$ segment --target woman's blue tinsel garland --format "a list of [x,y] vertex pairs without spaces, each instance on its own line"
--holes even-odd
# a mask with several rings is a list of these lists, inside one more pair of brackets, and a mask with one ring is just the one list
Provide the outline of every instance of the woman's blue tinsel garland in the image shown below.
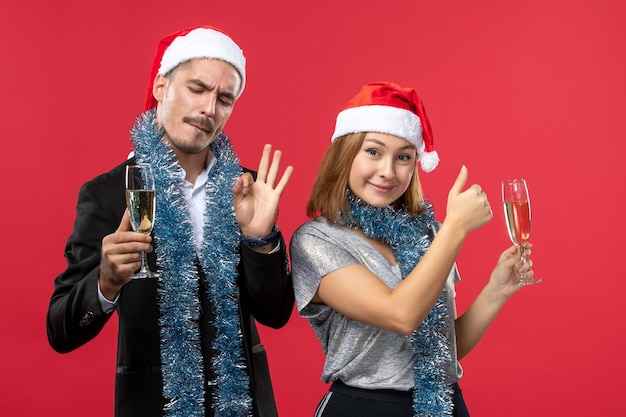
[[[200,312],[199,287],[196,265],[195,241],[188,206],[179,186],[185,177],[170,146],[162,142],[164,132],[156,126],[156,110],[150,110],[139,117],[131,132],[137,162],[151,164],[155,175],[156,209],[154,236],[157,249],[157,263],[161,269],[158,284],[160,318],[163,395],[166,400],[164,411],[166,416],[204,417],[204,376],[199,327]],[[240,232],[235,217],[231,190],[235,180],[241,173],[238,160],[226,135],[222,134],[210,145],[216,161],[209,173],[206,190],[204,241],[198,258],[208,281],[208,294],[214,307],[216,334],[213,347],[216,352],[212,360],[217,379],[210,382],[214,389],[213,406],[223,417],[246,417],[252,415],[252,401],[249,389],[250,383],[243,354],[243,343],[238,310],[237,266],[239,262],[239,246]]]
[[[450,349],[446,336],[448,329],[447,291],[445,286],[434,306],[422,323],[411,335],[411,345],[416,354],[416,359],[414,364],[415,384],[413,407],[416,417],[439,417],[452,415],[451,388],[445,384],[445,364],[451,360]],[[434,212],[431,204],[427,204],[425,213],[418,217],[413,216],[405,210],[394,208],[390,206],[379,208],[363,203],[348,188],[349,214],[340,216],[345,226],[359,228],[365,236],[385,241],[389,244],[402,272],[404,279],[412,271],[430,246],[431,227],[434,220]]]

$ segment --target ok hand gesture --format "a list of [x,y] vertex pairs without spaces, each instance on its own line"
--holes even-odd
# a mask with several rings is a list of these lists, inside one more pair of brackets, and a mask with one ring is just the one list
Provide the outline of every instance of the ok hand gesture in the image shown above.
[[280,198],[293,172],[293,167],[288,165],[277,184],[282,153],[278,150],[274,151],[273,157],[271,144],[266,144],[263,149],[262,157],[259,164],[256,182],[250,173],[245,173],[237,179],[232,189],[234,200],[234,207],[237,221],[244,235],[251,237],[261,237],[266,236],[270,233],[278,215],[278,207]]

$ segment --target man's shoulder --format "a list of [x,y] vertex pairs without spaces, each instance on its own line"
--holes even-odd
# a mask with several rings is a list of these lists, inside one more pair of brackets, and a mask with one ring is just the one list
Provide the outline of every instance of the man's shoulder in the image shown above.
[[121,163],[113,168],[107,172],[100,174],[94,178],[86,182],[83,186],[83,188],[97,188],[111,186],[118,186],[121,184],[122,187],[124,187],[124,182],[126,166],[134,163],[135,159],[131,158]]

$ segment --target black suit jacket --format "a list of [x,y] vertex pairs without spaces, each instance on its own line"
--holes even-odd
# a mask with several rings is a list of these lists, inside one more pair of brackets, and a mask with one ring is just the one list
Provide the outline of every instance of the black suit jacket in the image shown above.
[[[134,163],[132,159],[83,185],[79,193],[74,230],[67,242],[65,252],[68,268],[56,278],[46,321],[49,342],[56,351],[63,353],[72,351],[95,337],[113,314],[102,311],[97,290],[102,238],[117,229],[125,209],[125,165]],[[116,417],[161,416],[163,408],[159,329],[158,325],[159,309],[157,301],[156,279],[132,280],[122,288],[117,307],[119,322],[115,406]],[[260,254],[242,244],[238,280],[240,291],[239,305],[254,406],[256,416],[269,417],[277,414],[264,350],[255,327],[255,320],[271,328],[280,328],[286,324],[292,312],[294,300],[284,241],[280,237],[281,250],[271,254]],[[203,355],[205,359],[205,379],[212,376],[210,342],[215,332],[210,323],[210,301],[203,290],[205,280],[201,279],[200,294],[202,313],[200,327]],[[156,269],[155,260],[158,247],[146,257],[152,269]],[[205,401],[208,417],[213,415],[210,409],[210,393],[208,389]]]

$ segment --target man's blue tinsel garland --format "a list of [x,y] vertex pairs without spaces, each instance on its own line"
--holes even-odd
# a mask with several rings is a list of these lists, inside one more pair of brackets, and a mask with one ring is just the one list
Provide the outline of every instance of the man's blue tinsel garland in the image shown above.
[[[451,360],[450,349],[446,336],[448,328],[447,290],[445,286],[434,306],[426,318],[411,336],[411,345],[416,354],[416,359],[414,364],[415,384],[413,407],[416,417],[439,417],[452,415],[451,388],[445,384],[445,364]],[[385,241],[389,244],[402,272],[404,279],[412,271],[430,246],[432,225],[434,221],[434,212],[431,204],[426,204],[426,212],[418,217],[413,216],[405,210],[391,207],[377,208],[364,203],[348,189],[349,214],[340,216],[345,226],[359,228],[365,236]]]
[[198,274],[196,268],[195,242],[188,206],[180,189],[184,174],[170,146],[162,142],[164,132],[155,124],[156,110],[150,110],[139,117],[131,132],[137,162],[151,164],[155,175],[156,209],[154,236],[157,249],[157,263],[161,269],[158,284],[160,318],[163,395],[167,402],[164,411],[166,416],[203,417],[205,406],[213,406],[223,417],[247,417],[252,415],[252,400],[249,389],[250,383],[243,354],[243,340],[238,308],[237,267],[239,260],[240,231],[235,218],[231,188],[241,172],[238,159],[226,135],[222,133],[210,146],[216,161],[209,173],[206,188],[204,239],[198,258],[207,279],[209,296],[214,307],[216,334],[213,347],[216,352],[211,361],[217,378],[212,383],[214,392],[213,405],[204,405],[204,377],[199,328],[200,308]]

